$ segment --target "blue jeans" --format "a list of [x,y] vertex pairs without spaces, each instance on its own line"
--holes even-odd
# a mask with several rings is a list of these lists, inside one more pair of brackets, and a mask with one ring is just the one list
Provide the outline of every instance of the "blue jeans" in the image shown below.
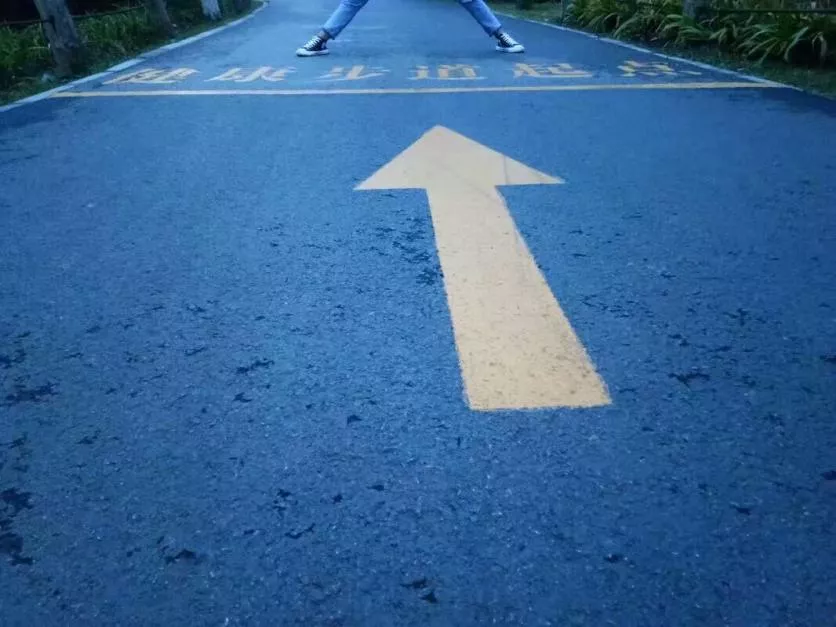
[[[327,21],[323,29],[331,38],[336,38],[366,4],[369,0],[341,0],[340,5]],[[501,29],[501,25],[496,16],[483,0],[458,0],[461,5],[468,10],[489,36],[493,36]]]

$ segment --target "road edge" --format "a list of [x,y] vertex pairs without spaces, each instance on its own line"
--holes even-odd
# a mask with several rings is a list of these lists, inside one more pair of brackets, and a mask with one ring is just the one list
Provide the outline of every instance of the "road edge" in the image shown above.
[[0,106],[0,114],[22,106],[50,98],[59,93],[130,68],[168,52],[191,44],[237,26],[253,18],[268,6],[270,0],[262,0],[261,5],[246,15],[223,25],[197,34],[150,50],[133,58],[121,62],[103,71],[89,75],[65,84],[13,102],[5,105]]
[[542,26],[561,31],[583,36],[587,38],[661,58],[681,63],[745,80],[806,93],[801,88],[756,76],[747,74],[682,57],[662,53],[649,48],[599,35],[582,30],[509,14],[501,11],[494,11],[505,18]]

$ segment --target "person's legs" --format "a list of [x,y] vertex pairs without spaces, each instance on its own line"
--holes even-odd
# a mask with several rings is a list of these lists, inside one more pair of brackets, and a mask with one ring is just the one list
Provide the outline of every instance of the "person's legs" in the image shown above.
[[328,53],[326,42],[337,37],[342,31],[354,18],[361,9],[367,4],[368,0],[341,0],[340,4],[326,22],[321,31],[304,45],[296,51],[296,55],[304,57],[324,55]]
[[502,26],[497,17],[494,13],[483,0],[459,0],[460,4],[470,13],[488,35],[497,38],[497,51],[517,53],[524,51],[524,47],[509,35],[503,31]]
[[354,18],[361,9],[367,4],[368,0],[341,0],[339,7],[338,7],[327,21],[323,29],[330,39],[336,39],[342,31]]
[[490,36],[494,36],[503,28],[495,14],[486,4],[483,0],[459,0],[460,4],[469,12],[485,31]]
[[[368,0],[341,0],[340,4],[327,21],[322,30],[302,47],[297,50],[296,54],[303,57],[323,55],[328,54],[326,42],[339,36],[342,31],[354,18],[361,9],[367,4]],[[497,51],[517,53],[524,51],[524,47],[503,31],[501,24],[494,13],[483,0],[459,0],[460,4],[471,14],[482,27],[488,35],[497,38]]]

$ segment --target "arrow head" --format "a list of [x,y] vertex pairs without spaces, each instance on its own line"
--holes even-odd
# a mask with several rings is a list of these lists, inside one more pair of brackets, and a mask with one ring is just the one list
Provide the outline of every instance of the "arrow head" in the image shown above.
[[562,180],[540,172],[444,127],[436,126],[355,189],[360,190],[405,189],[422,189],[465,185],[480,189],[511,185],[562,184]]

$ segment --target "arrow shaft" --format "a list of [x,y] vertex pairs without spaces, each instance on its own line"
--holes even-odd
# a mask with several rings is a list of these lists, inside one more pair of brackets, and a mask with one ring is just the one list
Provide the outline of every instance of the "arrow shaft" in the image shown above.
[[560,406],[587,407],[610,404],[610,400],[604,385],[543,276],[517,228],[502,196],[496,188],[477,189],[464,184],[451,184],[428,188],[432,217],[465,388],[470,406],[477,410],[540,408]]

